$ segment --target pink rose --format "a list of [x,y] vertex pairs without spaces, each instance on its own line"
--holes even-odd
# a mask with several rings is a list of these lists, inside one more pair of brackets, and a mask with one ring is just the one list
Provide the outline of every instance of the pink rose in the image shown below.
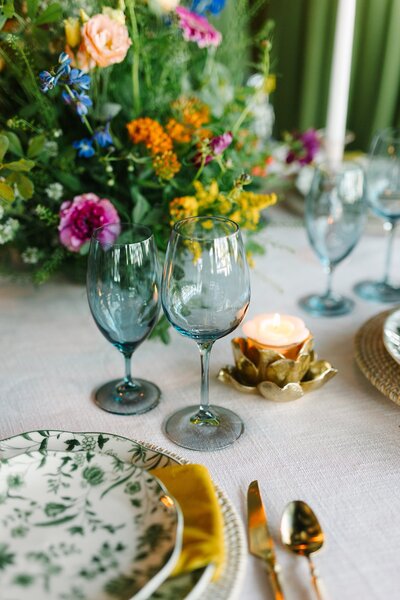
[[127,27],[124,25],[104,14],[98,14],[91,18],[83,25],[82,32],[82,36],[86,50],[99,67],[106,67],[112,64],[119,63],[123,61],[132,42],[129,37]]
[[102,243],[109,244],[113,243],[120,232],[120,218],[115,208],[108,199],[102,199],[93,193],[87,193],[79,196],[75,196],[73,200],[64,202],[61,206],[60,211],[60,223],[58,228],[60,232],[60,242],[72,252],[78,252],[82,245],[90,241],[93,231],[98,228],[105,225],[112,224],[116,225],[115,227],[105,228],[102,233],[102,237],[97,239]]

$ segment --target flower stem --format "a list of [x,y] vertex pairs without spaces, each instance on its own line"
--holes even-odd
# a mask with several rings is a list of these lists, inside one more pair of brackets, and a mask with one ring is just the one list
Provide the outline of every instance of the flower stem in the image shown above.
[[202,160],[200,166],[193,180],[193,182],[197,181],[201,175],[205,166],[206,157],[204,156],[203,155]]
[[138,26],[135,11],[135,0],[127,0],[126,4],[128,8],[130,21],[133,46],[132,75],[132,88],[134,109],[136,114],[140,114],[141,110],[139,75],[139,53],[140,47]]
[[[81,115],[82,122],[85,124],[90,134],[93,135],[93,129],[90,124],[86,116],[85,115]],[[65,84],[65,88],[72,100],[74,104],[76,104],[76,100],[74,95],[69,85]]]

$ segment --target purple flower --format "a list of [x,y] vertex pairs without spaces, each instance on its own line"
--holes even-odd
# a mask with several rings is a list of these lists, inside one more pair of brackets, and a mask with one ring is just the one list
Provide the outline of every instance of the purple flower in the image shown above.
[[286,157],[286,163],[290,164],[296,161],[301,165],[310,164],[314,159],[320,147],[320,142],[317,133],[314,129],[309,129],[302,133],[296,132],[291,135],[288,140],[289,144],[289,151]]
[[182,6],[178,6],[175,10],[179,20],[179,25],[182,30],[183,34],[185,40],[195,42],[201,48],[213,46],[218,47],[222,40],[222,34],[212,26],[205,17],[195,13]]
[[191,10],[197,13],[202,15],[209,11],[212,14],[217,15],[224,9],[226,0],[193,0]]
[[113,141],[110,132],[110,123],[108,122],[104,128],[97,129],[93,136],[93,139],[98,143],[101,148],[104,148],[109,146],[113,144]]
[[210,163],[215,157],[223,153],[228,146],[232,143],[233,137],[231,132],[226,132],[221,135],[213,137],[210,141],[208,145],[209,154],[201,153],[196,154],[194,161],[198,167],[203,161],[205,165]]
[[78,252],[83,244],[89,241],[94,230],[105,225],[110,225],[109,229],[107,226],[98,238],[101,243],[106,244],[112,244],[118,236],[120,232],[120,218],[115,208],[108,199],[102,199],[93,193],[86,193],[86,194],[75,196],[73,200],[65,202],[61,205],[60,214],[60,223],[58,228],[60,233],[60,242],[72,252]]
[[212,151],[214,156],[222,154],[228,146],[232,143],[233,137],[231,132],[226,132],[221,135],[213,137],[210,142],[210,147]]
[[95,150],[93,147],[93,140],[89,138],[84,138],[78,141],[73,141],[72,146],[78,150],[78,155],[79,157],[90,158],[95,154]]

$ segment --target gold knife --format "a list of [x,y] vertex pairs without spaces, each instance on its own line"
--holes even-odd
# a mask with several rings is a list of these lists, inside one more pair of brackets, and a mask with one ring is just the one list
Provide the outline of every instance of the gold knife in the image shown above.
[[274,600],[284,600],[284,595],[282,589],[280,578],[280,567],[277,562],[274,547],[274,543],[270,533],[266,514],[258,485],[258,481],[254,481],[249,485],[247,497],[248,519],[248,533],[250,553],[264,561],[266,566],[274,596]]

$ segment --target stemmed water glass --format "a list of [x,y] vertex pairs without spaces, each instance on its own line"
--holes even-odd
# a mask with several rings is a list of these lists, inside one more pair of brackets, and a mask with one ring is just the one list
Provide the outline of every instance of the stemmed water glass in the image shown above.
[[156,323],[160,305],[159,293],[160,271],[154,239],[150,230],[146,227],[129,224],[108,224],[94,231],[90,246],[87,273],[87,294],[91,313],[100,331],[125,357],[125,376],[123,380],[113,380],[100,387],[95,394],[95,401],[100,407],[109,412],[128,415],[145,413],[159,403],[160,391],[155,384],[139,378],[131,378],[131,356],[136,349],[148,336]]
[[327,273],[328,279],[326,292],[321,295],[313,294],[303,298],[299,301],[300,306],[309,313],[315,316],[333,316],[342,315],[350,312],[354,304],[352,300],[332,292],[332,277],[335,268],[354,248],[362,233],[366,217],[365,177],[361,167],[353,163],[344,163],[340,167],[332,168],[327,165],[322,165],[316,169],[310,191],[306,199],[305,219],[308,236],[311,244]]
[[382,280],[368,280],[358,283],[354,289],[358,296],[367,300],[382,302],[396,302],[400,300],[400,287],[393,286],[390,282],[390,271],[395,230],[400,218],[400,130],[389,128],[378,133],[372,142],[366,174],[368,199],[370,207],[375,214],[385,220],[384,227],[388,234],[384,273]]
[[168,245],[162,283],[162,305],[168,320],[181,334],[194,340],[200,350],[201,362],[201,386],[200,405],[187,407],[171,415],[166,422],[165,429],[167,436],[178,445],[195,450],[214,450],[223,448],[234,442],[241,435],[244,426],[239,416],[226,408],[209,405],[209,360],[211,348],[216,340],[232,332],[244,319],[250,300],[250,286],[249,273],[242,239],[237,223],[222,217],[191,217],[175,224]]

